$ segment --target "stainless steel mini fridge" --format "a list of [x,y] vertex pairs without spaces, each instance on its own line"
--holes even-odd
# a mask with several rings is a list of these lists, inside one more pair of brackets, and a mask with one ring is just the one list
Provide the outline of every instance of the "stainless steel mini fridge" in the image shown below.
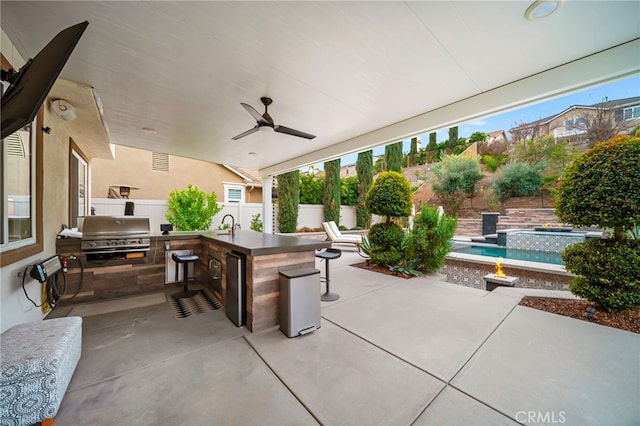
[[225,308],[227,317],[238,327],[244,326],[246,322],[246,287],[245,266],[246,258],[244,254],[233,252],[228,252],[225,257],[226,263],[226,304]]
[[280,293],[279,297],[280,311],[280,329],[287,337],[294,337],[310,333],[321,327],[320,271],[313,268],[302,268],[298,269],[280,271]]

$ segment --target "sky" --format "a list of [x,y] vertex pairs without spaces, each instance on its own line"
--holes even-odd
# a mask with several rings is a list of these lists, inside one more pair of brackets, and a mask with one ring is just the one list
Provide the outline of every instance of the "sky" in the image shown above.
[[[504,130],[510,138],[509,130],[517,123],[533,121],[559,113],[573,105],[591,105],[602,101],[606,98],[613,100],[640,96],[640,75],[604,85],[595,87],[576,93],[504,113],[479,119],[458,125],[458,137],[468,137],[475,132],[489,133],[495,131]],[[357,154],[351,154],[341,158],[341,166],[353,164],[357,161]],[[448,128],[437,131],[437,141],[442,142],[448,139]],[[373,149],[374,156],[384,154],[384,145]],[[410,138],[404,141],[403,152],[407,153],[410,148]],[[419,135],[424,148],[428,142],[428,134]],[[315,169],[322,169],[324,164],[315,164]]]

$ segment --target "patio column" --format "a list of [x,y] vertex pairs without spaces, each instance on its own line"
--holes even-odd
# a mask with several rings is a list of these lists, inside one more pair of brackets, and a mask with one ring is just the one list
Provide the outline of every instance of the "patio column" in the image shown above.
[[263,228],[263,233],[273,234],[273,215],[272,194],[272,190],[273,176],[268,176],[262,179],[262,206]]

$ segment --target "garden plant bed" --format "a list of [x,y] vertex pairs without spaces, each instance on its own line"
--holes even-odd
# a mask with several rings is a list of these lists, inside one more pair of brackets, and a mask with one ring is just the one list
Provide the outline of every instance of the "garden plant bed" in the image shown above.
[[364,262],[353,264],[349,265],[351,266],[359,268],[392,276],[396,276],[401,277],[407,279],[413,278],[413,275],[404,274],[400,273],[396,273],[385,267],[380,266],[372,263]]
[[586,312],[588,307],[595,307],[594,303],[584,300],[540,297],[526,296],[521,300],[520,305],[529,307],[557,314],[595,323],[636,333],[640,333],[640,308],[631,308],[622,313],[610,313],[597,309],[592,320],[587,319]]

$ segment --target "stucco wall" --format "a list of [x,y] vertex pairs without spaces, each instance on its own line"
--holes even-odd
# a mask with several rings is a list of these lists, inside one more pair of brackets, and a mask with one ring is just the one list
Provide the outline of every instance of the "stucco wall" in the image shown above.
[[[242,184],[242,180],[239,176],[228,169],[218,164],[169,155],[169,172],[152,170],[152,152],[124,146],[115,146],[115,160],[95,159],[91,162],[92,185],[92,196],[99,198],[108,198],[109,185],[120,184],[125,184],[140,188],[131,192],[130,199],[167,200],[170,192],[176,189],[186,189],[188,184],[193,184],[207,193],[215,192],[219,202],[224,202],[223,182]],[[261,202],[261,188],[253,188],[249,194],[249,189],[245,191],[246,202]]]
[[[43,142],[43,167],[44,171],[43,188],[43,212],[36,212],[43,217],[43,251],[34,255],[3,267],[0,271],[0,330],[4,331],[14,325],[22,323],[41,320],[45,316],[39,307],[33,306],[24,295],[22,288],[22,278],[17,275],[24,272],[26,266],[40,262],[54,255],[56,238],[62,224],[68,222],[68,207],[69,203],[68,194],[69,181],[68,177],[69,133],[63,121],[45,108],[44,120],[45,126],[51,127],[52,131],[49,135],[45,134]],[[25,288],[31,298],[37,303],[41,302],[41,285],[36,281],[29,278],[25,280]]]

